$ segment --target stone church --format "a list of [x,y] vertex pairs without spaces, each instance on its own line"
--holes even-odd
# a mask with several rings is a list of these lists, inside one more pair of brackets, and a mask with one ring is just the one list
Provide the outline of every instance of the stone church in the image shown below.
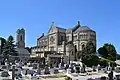
[[32,48],[31,52],[32,56],[33,56],[37,55],[35,56],[45,57],[47,60],[47,57],[56,58],[61,58],[61,56],[64,60],[64,62],[68,63],[68,60],[73,61],[75,58],[74,53],[75,55],[75,51],[78,52],[76,51],[81,51],[82,49],[82,47],[84,47],[88,41],[92,41],[96,47],[96,32],[88,27],[86,26],[81,26],[79,20],[78,23],[74,26],[69,29],[67,29],[59,27],[54,23],[53,22],[49,30],[48,31],[47,35],[42,34],[42,36],[40,36],[37,40],[37,45],[33,47]]

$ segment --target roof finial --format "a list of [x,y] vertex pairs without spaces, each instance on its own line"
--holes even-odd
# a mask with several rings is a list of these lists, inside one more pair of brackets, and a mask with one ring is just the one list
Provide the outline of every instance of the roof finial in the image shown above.
[[54,22],[51,23],[54,24]]
[[55,26],[54,22],[52,22],[52,26]]

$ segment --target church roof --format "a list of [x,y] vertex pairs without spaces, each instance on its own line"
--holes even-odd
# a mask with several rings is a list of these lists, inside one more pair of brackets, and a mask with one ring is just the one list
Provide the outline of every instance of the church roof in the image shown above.
[[44,33],[38,38],[36,39],[38,40],[44,37]]
[[41,38],[39,39],[44,39],[48,37],[46,36],[48,35],[44,36]]
[[57,26],[55,27],[59,30],[65,30],[67,29],[63,28]]
[[40,37],[36,40],[39,40],[46,39],[47,38],[47,34],[46,36]]
[[83,26],[79,27],[76,31],[76,32],[81,31],[94,31],[92,29],[87,26]]
[[72,31],[73,32],[77,30],[80,26],[80,22],[78,21],[77,25],[72,28],[67,29],[66,32],[68,32]]
[[49,33],[51,29],[52,27],[53,29],[53,27],[58,29],[58,31],[66,31],[66,29],[64,28],[59,27],[56,25],[55,24],[53,21],[51,27],[48,32]]

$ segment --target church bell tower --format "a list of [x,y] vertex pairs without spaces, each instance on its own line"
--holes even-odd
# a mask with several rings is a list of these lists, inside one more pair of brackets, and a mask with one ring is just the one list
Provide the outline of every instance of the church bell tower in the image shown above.
[[17,48],[25,48],[25,31],[22,27],[22,29],[18,29],[16,32],[16,42]]

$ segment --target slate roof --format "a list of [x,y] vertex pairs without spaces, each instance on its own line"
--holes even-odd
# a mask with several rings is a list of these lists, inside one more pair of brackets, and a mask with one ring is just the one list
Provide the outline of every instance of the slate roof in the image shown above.
[[47,34],[46,36],[44,36],[40,38],[37,39],[40,40],[47,38]]
[[71,32],[72,31],[73,32],[77,30],[80,26],[80,24],[77,24],[75,27],[67,29],[66,32]]
[[87,26],[82,26],[78,28],[75,32],[82,31],[94,31],[92,29]]
[[55,27],[59,30],[65,30],[67,29],[63,28],[57,26]]

